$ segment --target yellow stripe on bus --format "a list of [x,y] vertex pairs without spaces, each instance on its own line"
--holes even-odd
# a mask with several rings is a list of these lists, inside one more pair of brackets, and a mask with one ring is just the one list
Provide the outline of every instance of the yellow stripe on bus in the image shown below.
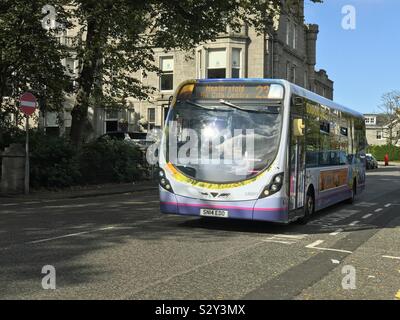
[[219,190],[224,189],[228,189],[240,187],[247,185],[261,178],[266,172],[270,171],[273,166],[272,165],[266,170],[262,173],[250,179],[243,181],[232,183],[223,184],[223,183],[219,184],[213,183],[203,182],[192,179],[186,176],[181,173],[174,167],[172,163],[168,162],[166,167],[173,175],[175,180],[184,183],[190,184],[190,185],[206,189],[217,189]]

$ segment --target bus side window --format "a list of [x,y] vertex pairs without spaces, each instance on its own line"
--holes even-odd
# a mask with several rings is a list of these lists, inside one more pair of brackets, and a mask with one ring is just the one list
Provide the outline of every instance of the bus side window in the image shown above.
[[340,165],[347,165],[348,163],[348,158],[346,156],[345,152],[340,152]]
[[306,156],[306,163],[308,168],[317,167],[318,165],[318,152],[312,151],[307,151]]
[[330,154],[330,165],[334,166],[335,165],[339,165],[340,161],[338,152],[336,151],[331,151]]

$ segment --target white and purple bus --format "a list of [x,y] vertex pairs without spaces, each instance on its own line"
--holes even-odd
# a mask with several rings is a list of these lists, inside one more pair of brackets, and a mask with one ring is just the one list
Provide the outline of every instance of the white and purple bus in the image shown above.
[[185,81],[176,90],[171,104],[161,142],[159,157],[160,205],[162,213],[173,214],[288,223],[297,220],[306,223],[314,212],[345,200],[352,203],[357,195],[365,188],[365,150],[366,146],[365,125],[363,115],[284,80],[264,79],[207,79]]

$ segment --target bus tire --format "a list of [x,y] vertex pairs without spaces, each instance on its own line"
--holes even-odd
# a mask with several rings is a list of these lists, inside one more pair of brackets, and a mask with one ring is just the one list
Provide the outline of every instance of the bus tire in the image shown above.
[[304,216],[298,220],[299,223],[304,225],[308,223],[311,217],[315,212],[315,197],[314,192],[312,188],[310,188],[307,193],[305,201],[304,212]]
[[353,204],[355,202],[357,193],[357,183],[355,178],[353,181],[352,194],[350,198],[349,198],[347,202],[350,204]]

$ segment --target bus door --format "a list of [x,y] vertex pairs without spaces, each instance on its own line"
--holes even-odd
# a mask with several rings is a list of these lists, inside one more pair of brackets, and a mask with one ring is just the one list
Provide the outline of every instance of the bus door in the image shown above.
[[293,211],[304,207],[305,191],[305,130],[304,126],[305,122],[304,105],[304,99],[299,97],[294,97],[292,100],[290,122],[289,162],[289,211]]

